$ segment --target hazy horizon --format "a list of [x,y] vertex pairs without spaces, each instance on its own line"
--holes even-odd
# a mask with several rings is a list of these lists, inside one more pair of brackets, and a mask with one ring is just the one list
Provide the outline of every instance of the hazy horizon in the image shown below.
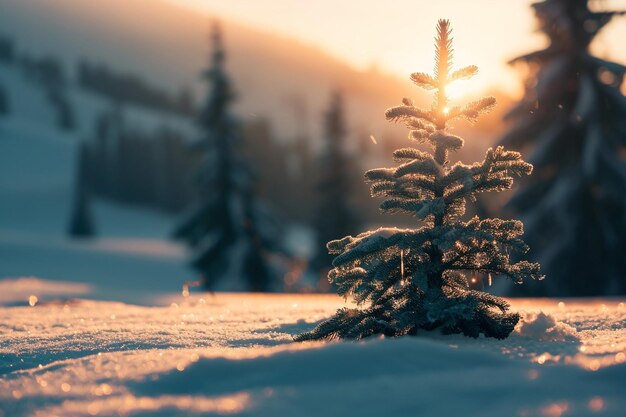
[[[520,74],[506,63],[509,59],[547,45],[544,37],[535,31],[536,24],[530,0],[512,0],[505,2],[490,0],[465,1],[461,0],[447,0],[432,4],[421,0],[396,0],[392,6],[373,0],[362,0],[357,8],[352,4],[326,0],[307,2],[295,0],[269,0],[261,2],[250,0],[160,0],[174,3],[212,15],[292,38],[319,48],[361,70],[366,70],[373,67],[400,77],[407,77],[412,71],[429,71],[432,64],[432,32],[438,18],[446,18],[452,21],[456,55],[455,60],[458,66],[474,64],[480,68],[480,74],[456,94],[475,94],[488,88],[498,88],[515,97],[521,93]],[[604,29],[591,47],[595,54],[622,62],[626,61],[626,52],[619,43],[626,37],[626,16],[620,22],[618,17]],[[597,2],[599,9],[626,9],[626,0],[602,0]],[[485,25],[491,25],[492,30],[485,30]]]

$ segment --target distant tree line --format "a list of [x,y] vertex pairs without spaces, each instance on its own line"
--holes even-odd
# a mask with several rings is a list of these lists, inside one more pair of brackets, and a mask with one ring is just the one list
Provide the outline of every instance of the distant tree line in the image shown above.
[[[37,57],[22,53],[18,55],[12,39],[0,36],[0,64],[9,65],[16,65],[27,78],[41,88],[55,113],[57,126],[64,131],[73,131],[76,125],[74,108],[67,93],[68,79],[65,69],[59,59],[53,56],[47,56]],[[8,94],[0,89],[0,114],[5,114],[9,112]]]
[[189,177],[191,169],[197,164],[197,156],[189,144],[189,140],[180,132],[170,128],[163,127],[154,132],[148,132],[134,127],[124,119],[123,109],[116,108],[99,116],[94,127],[94,137],[87,142],[91,181],[90,188],[95,195],[126,203],[149,206],[171,212],[178,212],[191,200],[191,194]]
[[[41,90],[54,112],[58,128],[68,132],[75,129],[80,114],[75,109],[71,92],[77,88],[100,97],[113,105],[98,115],[87,137],[82,138],[74,182],[73,200],[67,232],[74,237],[91,237],[97,232],[97,219],[93,218],[90,207],[90,198],[97,197],[122,203],[148,207],[171,213],[180,213],[206,197],[195,188],[206,152],[199,148],[198,138],[187,129],[170,126],[166,122],[149,126],[137,122],[130,107],[182,117],[182,122],[195,123],[201,112],[196,107],[191,92],[184,89],[176,94],[150,84],[139,75],[120,72],[106,65],[83,60],[77,64],[76,78],[70,75],[61,59],[51,55],[36,56],[16,51],[12,40],[0,37],[0,65],[11,65]],[[254,178],[243,200],[246,237],[270,252],[267,239],[259,239],[265,229],[256,201],[267,201],[280,224],[298,223],[316,231],[321,226],[315,243],[314,254],[318,262],[308,265],[318,278],[328,265],[318,260],[327,260],[325,244],[328,239],[344,234],[354,219],[369,218],[374,211],[358,174],[360,169],[351,165],[367,152],[367,146],[347,147],[350,130],[344,123],[340,96],[333,96],[330,107],[323,112],[323,122],[327,124],[322,147],[318,149],[311,144],[320,142],[310,137],[306,128],[305,105],[299,115],[299,131],[290,138],[278,138],[268,118],[256,117],[240,120],[241,145],[237,148],[237,157],[247,161]],[[253,257],[264,251],[250,251],[250,269],[259,269],[263,259]],[[8,96],[0,85],[0,113],[9,110]],[[258,291],[269,288],[266,279],[253,285]],[[348,200],[361,197],[368,202],[356,201],[343,207],[343,196]],[[297,268],[307,268],[306,262]],[[343,230],[334,230],[336,225]]]
[[190,117],[195,115],[194,99],[190,90],[183,88],[176,95],[151,85],[139,76],[117,72],[104,64],[91,62],[83,60],[78,65],[78,82],[80,87],[84,89],[111,99],[116,102],[125,102],[156,110],[168,112]]
[[[202,153],[188,133],[169,127],[164,127],[151,131],[133,125],[131,118],[125,115],[124,108],[118,106],[100,115],[94,125],[92,135],[86,142],[90,172],[90,190],[94,195],[125,203],[146,206],[173,213],[179,212],[193,202],[196,193],[193,189],[194,172],[198,169]],[[277,141],[268,120],[260,118],[242,123],[241,132],[243,137],[242,154],[252,165],[259,178],[257,189],[259,194],[274,204],[280,212],[281,216],[292,221],[305,222],[314,214],[316,194],[312,193],[313,181],[308,170],[293,171],[289,167],[289,159],[295,159],[298,165],[305,168],[315,163],[316,155],[307,148]]]

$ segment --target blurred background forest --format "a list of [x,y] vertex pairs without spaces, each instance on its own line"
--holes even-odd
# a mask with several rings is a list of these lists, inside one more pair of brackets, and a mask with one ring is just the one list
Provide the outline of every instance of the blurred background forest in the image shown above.
[[[199,285],[212,290],[329,291],[325,275],[332,259],[325,253],[324,242],[384,225],[409,226],[416,222],[412,218],[382,216],[363,179],[364,170],[390,164],[392,150],[409,145],[404,128],[385,122],[384,110],[409,95],[419,104],[431,100],[409,82],[410,72],[430,70],[432,35],[430,31],[439,16],[454,22],[459,66],[477,64],[481,71],[475,84],[449,94],[464,101],[486,95],[496,96],[499,106],[476,124],[458,123],[454,133],[464,138],[466,145],[456,157],[465,162],[481,160],[487,148],[505,138],[515,124],[504,115],[537,88],[537,61],[507,65],[516,56],[556,44],[534,29],[541,28],[528,1],[480,1],[408,2],[394,12],[372,2],[341,2],[320,1],[310,5],[293,1],[112,0],[104,2],[73,0],[0,0],[0,278],[32,276],[48,279],[88,283],[98,289],[94,297],[126,299],[124,294],[177,290]],[[602,238],[593,247],[608,247],[603,263],[616,264],[614,269],[598,271],[609,280],[595,277],[591,268],[578,278],[573,267],[564,267],[570,277],[531,287],[524,295],[612,295],[626,292],[626,268],[615,260],[625,252],[621,238]],[[598,57],[626,63],[626,23],[617,16],[593,41],[590,51]],[[480,199],[473,214],[510,218],[517,215],[516,206],[505,206],[512,192],[493,198]],[[210,149],[220,119],[236,145],[219,152],[238,162],[222,168]],[[602,126],[624,125],[623,67],[608,67],[612,79],[606,84],[619,93],[622,109]],[[240,205],[224,200],[209,208],[208,196],[221,196],[220,185],[202,179],[220,172],[226,177],[241,175],[247,179],[230,179],[223,196],[240,195]],[[612,235],[625,235],[622,208],[626,194],[611,184],[620,201],[609,215],[620,219],[608,225]],[[623,1],[591,1],[591,10],[626,9]],[[618,130],[618,169],[623,171],[626,130]],[[494,283],[491,291],[519,295],[508,283]],[[559,254],[560,265],[575,264],[576,250]],[[554,106],[576,107],[576,94],[557,100]],[[473,277],[471,285],[487,288],[487,277]],[[575,230],[583,215],[566,226]],[[561,239],[560,232],[551,231],[550,239]],[[548,237],[535,235],[531,241],[544,241]],[[219,79],[227,83],[223,91],[218,89]],[[575,0],[580,11],[588,3]]]

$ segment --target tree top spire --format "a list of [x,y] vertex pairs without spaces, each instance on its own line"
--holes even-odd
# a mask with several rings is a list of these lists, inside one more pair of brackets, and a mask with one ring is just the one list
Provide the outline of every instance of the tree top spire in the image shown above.
[[409,138],[416,141],[430,143],[435,149],[437,163],[441,165],[447,164],[447,154],[449,150],[458,150],[462,145],[462,140],[453,135],[443,134],[449,121],[461,118],[474,122],[482,113],[489,111],[495,104],[495,97],[486,97],[469,103],[464,106],[449,107],[445,88],[451,83],[470,78],[477,74],[478,68],[473,65],[467,66],[452,72],[452,61],[453,53],[450,21],[442,19],[437,23],[437,34],[435,38],[435,64],[434,75],[418,72],[411,74],[411,80],[420,87],[427,90],[435,90],[433,103],[428,110],[415,107],[409,98],[403,99],[403,105],[390,108],[386,112],[387,119],[394,121],[401,120],[405,122],[410,131]]
[[211,26],[211,32],[210,36],[212,47],[212,67],[221,67],[225,58],[225,53],[222,42],[221,27],[220,23],[218,21],[214,21]]

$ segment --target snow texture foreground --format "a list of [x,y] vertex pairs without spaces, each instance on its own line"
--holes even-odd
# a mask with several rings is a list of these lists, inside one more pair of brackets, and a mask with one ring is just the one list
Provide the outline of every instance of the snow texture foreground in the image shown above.
[[34,416],[169,416],[226,414],[257,416],[484,416],[623,416],[626,405],[626,309],[623,300],[596,301],[514,300],[511,305],[524,317],[508,340],[472,339],[458,335],[445,336],[430,332],[398,339],[372,339],[362,342],[292,343],[292,335],[308,330],[343,304],[335,295],[272,295],[220,294],[213,296],[168,299],[163,307],[142,307],[113,302],[79,300],[41,303],[0,308],[0,415],[5,417]]

